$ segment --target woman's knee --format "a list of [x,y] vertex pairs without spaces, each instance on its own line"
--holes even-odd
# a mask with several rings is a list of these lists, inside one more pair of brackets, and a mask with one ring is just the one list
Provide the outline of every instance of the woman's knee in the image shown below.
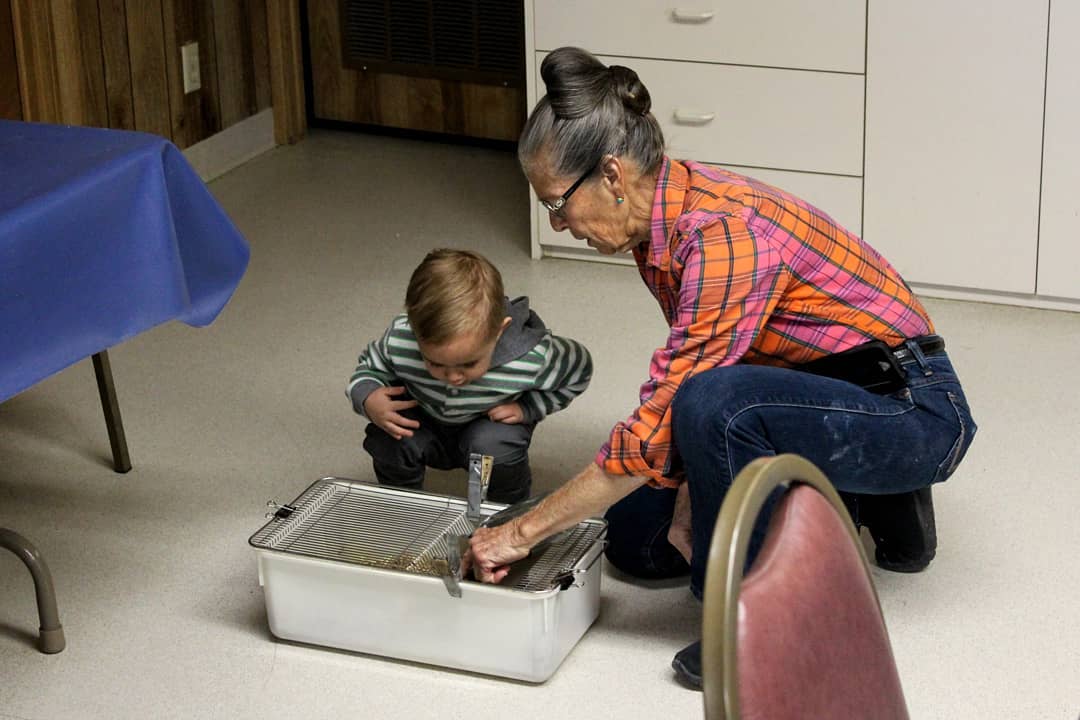
[[672,420],[674,433],[687,432],[698,433],[711,427],[722,428],[733,418],[758,402],[759,398],[781,393],[790,382],[794,373],[790,370],[766,366],[737,364],[732,366],[715,368],[693,376],[681,384],[672,401]]
[[754,377],[764,368],[746,365],[716,368],[695,375],[682,382],[673,399],[672,406],[673,420],[682,422],[695,426],[722,413],[735,403],[739,402],[742,395],[741,387],[747,384],[755,387],[761,380]]
[[696,425],[701,418],[701,411],[705,404],[703,400],[712,392],[711,388],[717,381],[710,377],[713,370],[691,377],[683,381],[679,387],[672,401],[672,417],[674,422]]

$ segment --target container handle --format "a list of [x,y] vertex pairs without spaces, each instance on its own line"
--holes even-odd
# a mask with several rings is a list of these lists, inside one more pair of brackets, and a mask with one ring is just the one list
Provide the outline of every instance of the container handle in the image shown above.
[[564,591],[572,587],[580,587],[584,585],[583,581],[579,582],[578,578],[588,573],[600,558],[603,550],[607,544],[606,538],[601,538],[595,544],[600,548],[585,567],[576,567],[566,571],[556,576],[554,580],[560,591]]

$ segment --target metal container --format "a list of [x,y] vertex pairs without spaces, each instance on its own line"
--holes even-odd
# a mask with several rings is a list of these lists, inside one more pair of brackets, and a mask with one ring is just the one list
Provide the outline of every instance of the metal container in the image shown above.
[[[448,593],[447,536],[471,532],[465,499],[329,477],[316,481],[293,502],[280,507],[248,541],[256,551],[271,633],[279,638],[536,682],[548,679],[599,614],[600,556],[607,528],[603,520],[585,520],[559,541],[518,563],[500,586],[465,580],[459,583],[460,598]],[[480,508],[485,518],[506,506],[484,502]]]

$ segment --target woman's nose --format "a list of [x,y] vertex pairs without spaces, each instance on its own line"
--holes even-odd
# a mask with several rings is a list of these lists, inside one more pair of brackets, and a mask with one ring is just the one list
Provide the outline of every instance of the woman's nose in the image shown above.
[[549,221],[554,231],[561,232],[565,230],[568,226],[564,218],[555,213],[549,213]]

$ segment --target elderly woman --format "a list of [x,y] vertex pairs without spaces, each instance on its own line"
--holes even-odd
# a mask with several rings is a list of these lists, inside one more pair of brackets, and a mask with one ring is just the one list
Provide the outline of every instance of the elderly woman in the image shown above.
[[[958,378],[927,313],[896,270],[872,248],[820,210],[782,190],[721,168],[665,157],[662,132],[650,109],[650,94],[631,68],[604,65],[583,49],[561,47],[546,58],[540,72],[548,90],[529,117],[519,143],[519,161],[556,231],[567,231],[604,255],[632,253],[645,286],[658,302],[670,328],[665,345],[653,355],[639,406],[615,426],[594,461],[530,512],[501,527],[476,531],[471,541],[471,561],[478,579],[495,583],[542,538],[604,511],[609,522],[608,561],[625,572],[640,577],[670,577],[689,571],[691,592],[701,598],[709,544],[722,501],[736,474],[756,457],[797,452],[820,467],[842,494],[857,525],[867,527],[876,544],[876,564],[891,571],[917,572],[935,556],[936,536],[930,487],[950,476],[966,452],[976,430]],[[690,686],[700,687],[700,643],[694,643],[674,656],[676,674]]]

